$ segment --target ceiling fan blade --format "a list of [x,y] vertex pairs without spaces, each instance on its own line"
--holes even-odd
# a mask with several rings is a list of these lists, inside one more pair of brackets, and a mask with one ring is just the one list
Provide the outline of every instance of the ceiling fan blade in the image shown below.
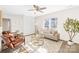
[[27,11],[34,11],[34,9],[30,9]]
[[45,7],[41,8],[39,9],[42,10],[46,9],[46,7]]
[[36,7],[36,5],[31,5],[34,7]]
[[39,12],[43,13],[43,11],[39,10]]
[[37,5],[33,5],[34,8],[39,8],[39,6]]

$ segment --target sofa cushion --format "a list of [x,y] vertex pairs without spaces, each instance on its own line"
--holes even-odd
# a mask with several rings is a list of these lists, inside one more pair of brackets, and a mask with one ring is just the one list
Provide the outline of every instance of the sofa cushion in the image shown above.
[[54,36],[59,33],[56,31],[53,33],[53,37]]

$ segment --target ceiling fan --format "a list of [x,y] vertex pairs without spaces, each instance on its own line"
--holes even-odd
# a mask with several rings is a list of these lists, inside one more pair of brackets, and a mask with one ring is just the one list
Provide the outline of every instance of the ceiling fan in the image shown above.
[[39,12],[43,13],[43,10],[47,8],[45,7],[41,7],[37,5],[32,5],[33,8],[28,10],[29,11],[34,11],[34,13]]

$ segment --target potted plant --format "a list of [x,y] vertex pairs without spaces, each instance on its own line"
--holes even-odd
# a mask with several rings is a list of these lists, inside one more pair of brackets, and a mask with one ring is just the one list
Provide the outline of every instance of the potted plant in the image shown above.
[[71,45],[73,44],[73,41],[72,41],[75,36],[79,33],[79,20],[75,19],[67,18],[66,22],[64,24],[64,28],[67,33],[68,33],[70,40],[69,38],[68,44]]

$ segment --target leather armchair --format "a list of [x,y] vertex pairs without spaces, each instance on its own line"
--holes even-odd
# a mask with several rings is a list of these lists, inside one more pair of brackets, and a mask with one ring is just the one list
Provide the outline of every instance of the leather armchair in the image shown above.
[[2,35],[3,41],[2,40],[3,43],[3,49],[5,49],[5,47],[8,48],[15,48],[19,46],[23,43],[25,43],[25,38],[19,34],[18,33],[16,37],[10,37],[12,38],[8,37],[7,38],[3,36]]

